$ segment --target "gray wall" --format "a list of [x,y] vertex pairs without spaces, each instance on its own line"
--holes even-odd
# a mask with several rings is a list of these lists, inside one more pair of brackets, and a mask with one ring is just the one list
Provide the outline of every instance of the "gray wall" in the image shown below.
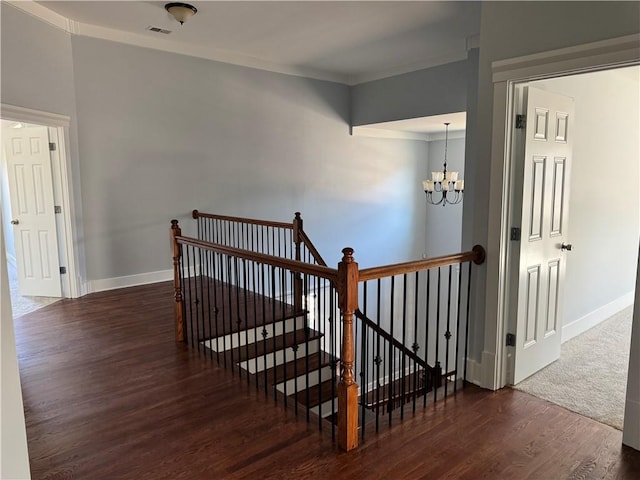
[[352,86],[351,111],[351,122],[354,126],[463,111],[467,110],[467,90],[469,81],[475,81],[476,72],[472,67],[470,70],[468,61],[460,61],[414,72]]
[[605,305],[633,291],[636,277],[636,263],[631,261],[637,253],[640,230],[639,220],[640,208],[640,66],[632,69],[614,70],[560,78],[531,83],[536,87],[573,97],[575,101],[575,111],[573,157],[571,172],[568,238],[575,248],[567,257],[564,318],[565,325],[578,320]]
[[[450,254],[462,251],[461,247],[463,200],[462,204],[441,206],[426,205],[426,232],[425,253],[430,257]],[[447,162],[449,171],[459,171],[461,179],[464,179],[465,143],[465,138],[449,139],[448,145]],[[424,178],[431,178],[431,171],[442,171],[443,165],[445,143],[444,140],[429,141],[429,167]]]
[[336,264],[345,245],[356,248],[356,258],[363,266],[419,258],[424,229],[423,219],[414,212],[420,206],[420,181],[425,148],[417,142],[350,137],[348,124],[349,88],[343,85],[283,75],[84,37],[73,37],[73,55],[77,96],[85,236],[89,279],[100,279],[168,269],[171,263],[167,248],[169,219],[179,217],[188,233],[194,222],[187,217],[192,208],[226,214],[289,221],[296,210],[301,210],[309,234],[329,264]]
[[[467,155],[474,161],[466,161],[466,186],[468,193],[463,215],[463,244],[488,244],[489,214],[489,193],[491,188],[501,188],[501,185],[491,185],[490,179],[491,165],[491,143],[493,123],[493,91],[491,63],[495,61],[632,34],[640,32],[640,3],[636,2],[482,2],[478,88],[478,106],[476,118],[467,118],[475,132],[473,144],[467,144]],[[473,309],[478,333],[471,347],[473,356],[478,357],[483,348],[482,334],[484,330],[485,290],[487,284],[491,284],[491,297],[497,296],[497,278],[486,278],[487,265],[475,269],[478,280]],[[487,262],[495,265],[499,261],[498,251],[489,246]]]
[[0,5],[1,13],[1,50],[0,55],[1,67],[0,102],[7,104],[71,117],[68,148],[71,161],[71,168],[69,184],[75,193],[73,206],[76,218],[76,236],[73,240],[76,245],[76,264],[79,276],[85,278],[85,265],[83,261],[82,212],[77,135],[76,110],[72,54],[70,35],[28,15],[2,1]]

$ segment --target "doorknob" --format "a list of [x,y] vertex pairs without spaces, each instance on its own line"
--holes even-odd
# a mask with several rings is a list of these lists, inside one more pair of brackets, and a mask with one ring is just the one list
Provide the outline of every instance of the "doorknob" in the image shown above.
[[17,225],[19,224],[19,220],[11,220],[10,224],[11,223],[13,225]]
[[571,251],[572,249],[572,244],[568,244],[562,243],[561,246],[561,250]]

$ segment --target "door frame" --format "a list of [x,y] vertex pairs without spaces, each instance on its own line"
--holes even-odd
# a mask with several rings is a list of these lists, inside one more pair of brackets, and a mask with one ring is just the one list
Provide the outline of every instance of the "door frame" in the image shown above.
[[[519,105],[518,87],[531,81],[605,70],[627,66],[640,65],[640,33],[622,37],[499,61],[492,62],[493,82],[493,112],[491,150],[490,188],[487,249],[496,259],[487,264],[487,290],[485,300],[485,319],[484,346],[482,372],[482,386],[496,390],[507,385],[512,369],[511,364],[513,356],[504,343],[509,325],[509,312],[513,290],[510,286],[513,275],[513,260],[516,243],[510,241],[510,228],[515,214],[512,200],[514,193],[514,166],[513,155],[516,150],[514,122],[507,120],[515,118]],[[491,279],[498,280],[491,286]]]
[[37,124],[48,127],[51,142],[56,143],[57,149],[52,152],[52,171],[54,190],[60,192],[62,215],[61,222],[57,222],[57,232],[61,264],[66,266],[67,274],[61,276],[63,297],[70,298],[77,298],[82,295],[81,280],[78,270],[79,261],[78,252],[74,239],[78,238],[76,230],[76,219],[74,203],[71,161],[69,149],[66,147],[69,143],[69,129],[71,121],[70,117],[63,115],[35,110],[2,103],[0,107],[0,118],[6,120]]

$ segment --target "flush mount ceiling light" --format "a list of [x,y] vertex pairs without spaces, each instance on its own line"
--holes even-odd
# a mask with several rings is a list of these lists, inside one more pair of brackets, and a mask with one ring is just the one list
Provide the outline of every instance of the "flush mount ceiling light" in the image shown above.
[[167,3],[164,8],[182,25],[191,17],[197,13],[197,9],[193,6],[189,4],[185,3]]

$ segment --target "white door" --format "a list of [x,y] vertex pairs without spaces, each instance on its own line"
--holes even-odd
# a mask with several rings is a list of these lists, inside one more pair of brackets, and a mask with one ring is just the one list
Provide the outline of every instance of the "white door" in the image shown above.
[[526,125],[526,137],[524,151],[524,165],[520,247],[519,262],[517,321],[514,378],[515,384],[558,359],[560,355],[564,282],[566,256],[571,246],[565,247],[568,242],[567,231],[570,169],[572,149],[572,136],[574,103],[572,98],[529,87],[527,94]]
[[61,287],[54,203],[52,174],[47,127],[30,127],[18,129],[3,129],[3,148],[7,164],[8,180],[10,193],[13,230],[20,294],[30,296],[61,297]]

